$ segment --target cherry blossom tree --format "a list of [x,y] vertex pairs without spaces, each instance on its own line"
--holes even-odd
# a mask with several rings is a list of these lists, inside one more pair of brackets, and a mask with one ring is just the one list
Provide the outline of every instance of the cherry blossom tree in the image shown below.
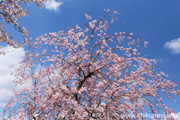
[[[87,14],[85,14],[88,21],[84,29],[77,25],[74,29],[72,28],[67,31],[69,32],[62,31],[46,34],[39,37],[34,41],[29,43],[29,51],[27,51],[24,60],[20,63],[20,67],[16,71],[15,75],[16,77],[14,81],[19,87],[14,88],[14,97],[9,101],[4,110],[3,119],[8,118],[8,120],[27,120],[25,119],[34,120],[74,120],[83,119],[87,120],[98,119],[100,120],[139,119],[138,114],[148,111],[155,115],[159,111],[160,111],[167,115],[174,112],[163,103],[162,96],[158,93],[164,93],[169,98],[180,95],[177,89],[177,84],[171,81],[170,77],[163,72],[156,70],[156,60],[146,58],[144,54],[140,54],[141,48],[146,47],[148,42],[130,33],[121,32],[112,34],[109,29],[113,22],[118,20],[118,12],[114,11],[112,13],[109,9],[104,12],[106,13],[99,20],[95,20]],[[122,114],[131,114],[135,116],[134,118],[122,118]]]
[[[22,6],[22,4],[29,4],[33,2],[37,4],[39,6],[41,6],[41,3],[45,1],[46,0],[0,0],[0,41],[2,45],[2,43],[6,43],[6,44],[11,46],[15,48],[21,47],[22,45],[22,44],[26,43],[27,32],[25,28],[20,26],[17,21],[18,18],[25,16],[27,16],[27,12],[29,11],[23,9]],[[13,36],[12,34],[8,32],[6,28],[8,24],[12,24],[17,31],[24,37],[23,42],[21,41],[23,40],[19,40],[18,39],[19,43],[17,41],[13,40]],[[0,46],[1,48],[1,45]]]

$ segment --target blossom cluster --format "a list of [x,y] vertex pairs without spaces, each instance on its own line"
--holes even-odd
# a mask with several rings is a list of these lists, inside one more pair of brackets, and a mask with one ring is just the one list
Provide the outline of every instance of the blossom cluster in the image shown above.
[[[27,32],[25,27],[21,27],[17,21],[17,19],[23,17],[23,16],[27,16],[27,12],[29,11],[23,9],[22,6],[22,4],[29,4],[33,2],[37,4],[39,6],[41,6],[41,3],[45,1],[46,0],[1,0],[0,3],[0,42],[2,43],[6,43],[6,44],[11,46],[15,48],[21,47],[25,42],[26,44]],[[23,36],[23,40],[20,42],[13,40],[13,35],[6,30],[7,24],[11,24],[15,27],[12,27],[19,32]],[[1,44],[0,46],[1,48]]]

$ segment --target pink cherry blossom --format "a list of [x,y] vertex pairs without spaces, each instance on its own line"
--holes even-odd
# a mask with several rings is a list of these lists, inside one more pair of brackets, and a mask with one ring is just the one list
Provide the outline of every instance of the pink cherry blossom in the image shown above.
[[[17,23],[17,19],[22,17],[27,16],[28,11],[24,9],[23,10],[22,4],[27,4],[34,3],[38,6],[41,7],[41,4],[47,0],[44,0],[11,0],[2,0],[0,3],[0,34],[0,42],[2,43],[6,43],[6,44],[15,48],[16,48],[20,47],[26,43],[27,35],[28,35],[25,27],[20,26],[18,22]],[[13,25],[13,29],[17,30],[24,38],[21,42],[18,42],[13,39],[13,35],[11,33],[6,30],[6,24],[11,24]],[[1,44],[0,46],[1,48]]]
[[159,71],[155,66],[156,62],[152,59],[148,59],[142,54],[140,55],[139,47],[143,47],[142,45],[147,45],[147,41],[133,38],[133,33],[117,32],[113,34],[110,32],[106,32],[108,28],[108,24],[112,18],[110,17],[117,15],[108,11],[107,16],[106,16],[99,20],[90,20],[92,19],[89,15],[85,14],[88,21],[86,28],[76,25],[75,29],[71,29],[68,31],[61,31],[43,35],[37,38],[33,43],[28,43],[32,46],[26,53],[24,60],[20,63],[18,68],[15,73],[15,77],[14,82],[18,85],[23,87],[27,82],[31,84],[27,87],[14,88],[14,96],[9,101],[4,110],[2,118],[4,120],[8,117],[8,120],[24,120],[28,119],[41,120],[56,120],[60,119],[75,120],[87,119],[91,120],[98,119],[107,120],[120,119],[121,114],[132,114],[135,116],[141,113],[150,110],[152,114],[153,114],[159,111],[169,114],[173,112],[164,102],[161,98],[161,94],[159,92],[163,93],[169,98],[173,95],[179,96],[180,92],[177,89],[178,84],[171,81],[170,77],[163,72]]

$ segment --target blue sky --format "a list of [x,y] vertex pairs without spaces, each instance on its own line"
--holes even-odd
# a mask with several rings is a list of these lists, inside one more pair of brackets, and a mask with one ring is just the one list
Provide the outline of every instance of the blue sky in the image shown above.
[[[137,35],[143,38],[150,43],[147,49],[143,52],[148,55],[148,58],[156,59],[159,65],[165,67],[162,70],[169,74],[174,82],[180,82],[180,21],[180,0],[118,0],[61,0],[57,1],[53,0],[53,3],[47,3],[43,5],[44,7],[40,9],[35,5],[29,5],[31,6],[24,5],[24,9],[25,8],[30,11],[29,16],[28,17],[24,17],[18,20],[21,25],[26,27],[28,31],[29,36],[34,39],[39,36],[46,33],[58,31],[62,29],[67,29],[76,25],[77,24],[82,26],[86,23],[84,15],[85,13],[89,13],[94,8],[95,8],[92,14],[94,18],[98,18],[103,15],[104,11],[102,10],[107,9],[116,10],[120,12],[120,17],[126,24],[124,25],[114,26],[114,31],[120,32],[132,32]],[[173,103],[173,100],[165,100],[169,107],[173,108],[176,112],[180,112],[180,104]],[[0,78],[6,79],[2,75],[0,73]],[[18,35],[13,38],[18,39]],[[0,86],[5,83],[0,82]],[[18,57],[22,57],[21,53]],[[3,59],[5,60],[8,58],[4,57]],[[180,97],[176,98],[180,101]],[[5,99],[0,99],[1,100],[7,100]],[[180,87],[177,88],[180,89]]]

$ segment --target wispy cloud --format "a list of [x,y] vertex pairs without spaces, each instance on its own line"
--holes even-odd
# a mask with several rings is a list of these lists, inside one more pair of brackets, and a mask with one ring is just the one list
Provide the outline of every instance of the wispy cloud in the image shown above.
[[174,39],[170,41],[165,43],[164,48],[169,49],[170,50],[172,54],[180,54],[180,38],[176,38],[178,39]]
[[154,60],[158,62],[164,62],[164,60],[162,59],[155,58]]
[[176,114],[172,113],[171,115],[174,119],[175,120],[180,120],[180,112]]
[[59,6],[63,5],[63,2],[62,1],[58,2],[55,0],[48,0],[48,1],[44,3],[46,9],[48,10],[57,12],[59,10]]
[[160,58],[154,58],[155,61],[159,63],[163,63],[170,62],[170,59],[168,58],[162,58],[164,59]]
[[[1,54],[0,57],[0,107],[4,107],[4,106],[9,98],[13,95],[12,94],[11,88],[14,87],[13,81],[14,77],[11,75],[10,75],[18,66],[17,62],[18,63],[21,59],[22,61],[23,55],[24,57],[25,52],[23,48],[15,49],[11,47],[4,47],[0,49],[2,51],[10,51],[4,55]],[[9,67],[12,65],[14,64],[14,66],[13,67]]]

